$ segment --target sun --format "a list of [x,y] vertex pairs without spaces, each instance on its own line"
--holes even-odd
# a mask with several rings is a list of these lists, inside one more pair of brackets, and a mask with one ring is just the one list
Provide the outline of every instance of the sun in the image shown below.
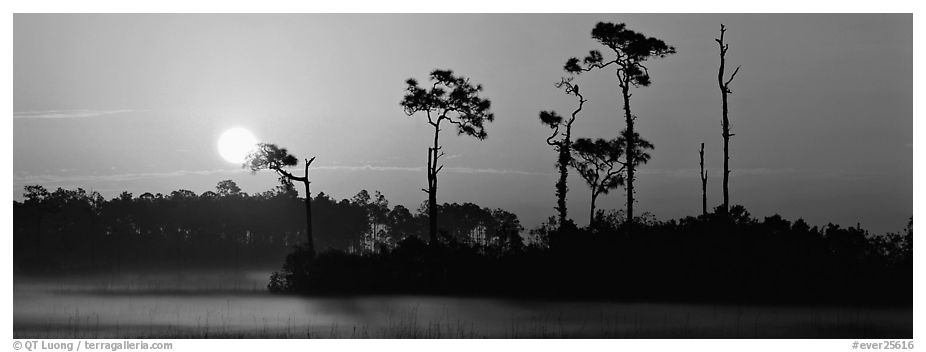
[[248,130],[240,127],[236,127],[227,130],[219,137],[217,145],[218,151],[221,157],[230,163],[242,164],[245,160],[248,154],[254,149],[258,142],[257,138]]

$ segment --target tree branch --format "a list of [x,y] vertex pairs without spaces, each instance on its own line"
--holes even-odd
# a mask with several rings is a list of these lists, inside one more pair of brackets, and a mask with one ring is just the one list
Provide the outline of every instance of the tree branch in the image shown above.
[[741,66],[737,66],[737,67],[734,71],[730,77],[724,84],[724,88],[727,89],[729,93],[733,93],[729,91],[728,85],[733,81],[733,80],[736,75],[740,69]]
[[548,145],[555,146],[557,146],[561,143],[557,142],[553,142],[552,139],[556,137],[558,133],[559,129],[559,125],[556,125],[554,128],[553,134],[545,140]]
[[270,168],[276,171],[281,175],[287,178],[288,179],[296,181],[304,182],[308,181],[306,177],[297,177],[277,166],[276,167],[272,167]]

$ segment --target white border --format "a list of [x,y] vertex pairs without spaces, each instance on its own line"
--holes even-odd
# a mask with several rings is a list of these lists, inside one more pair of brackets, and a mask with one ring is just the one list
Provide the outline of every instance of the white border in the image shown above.
[[[570,1],[504,2],[493,0],[475,0],[443,2],[430,0],[378,1],[338,1],[334,2],[273,0],[249,1],[240,0],[218,1],[164,0],[158,1],[86,0],[27,1],[16,0],[9,4],[12,13],[3,17],[3,29],[8,32],[2,37],[8,51],[4,57],[7,95],[3,101],[8,112],[12,112],[12,43],[13,13],[46,12],[70,13],[115,12],[212,13],[340,12],[353,13],[455,12],[474,13],[497,12],[520,13],[584,13],[588,12],[627,13],[653,12],[657,13],[808,12],[889,12],[914,14],[914,63],[924,62],[920,2],[908,1],[853,1],[831,2],[786,1],[764,2],[757,6],[745,1],[661,1],[657,3],[638,1],[592,1],[579,4]],[[642,350],[779,351],[791,350],[836,351],[850,351],[853,340],[701,340],[470,340],[160,340],[172,342],[176,351],[224,350],[249,351],[263,349],[303,351],[354,350],[399,351],[418,350],[471,352],[476,349],[550,351],[576,350],[585,351],[614,351],[618,349]],[[914,181],[925,171],[923,158],[917,153],[917,141],[926,136],[921,129],[923,87],[922,71],[914,65],[914,114],[913,125],[914,145]],[[4,253],[11,268],[3,272],[4,281],[11,284],[4,293],[6,300],[3,328],[8,343],[12,343],[12,236],[6,236]],[[12,185],[12,118],[8,117],[0,130],[8,148],[2,156],[6,170],[2,177],[8,185]],[[12,230],[11,187],[3,187],[1,193],[7,210],[3,215],[4,234],[9,235]],[[920,297],[922,281],[922,261],[914,261],[914,297]],[[923,192],[914,182],[914,217],[921,220]],[[923,335],[919,326],[921,310],[914,309],[914,341],[923,344]],[[858,340],[864,342],[877,342],[870,340]]]

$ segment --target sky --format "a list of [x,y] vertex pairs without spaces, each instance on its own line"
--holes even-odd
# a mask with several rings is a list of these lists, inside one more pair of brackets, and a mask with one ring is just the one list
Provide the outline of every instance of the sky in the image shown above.
[[[721,22],[727,26],[727,67],[743,66],[731,85],[731,203],[744,205],[756,218],[778,214],[790,219],[804,218],[813,225],[861,226],[875,232],[900,231],[913,211],[912,14],[310,14],[15,14],[13,40],[13,195],[19,201],[24,185],[91,189],[111,198],[126,190],[136,195],[186,189],[202,194],[224,179],[234,179],[245,192],[258,193],[274,187],[277,178],[269,172],[252,173],[222,159],[215,145],[220,134],[231,127],[245,127],[263,141],[279,144],[300,158],[317,157],[311,170],[312,190],[347,199],[362,189],[381,191],[392,203],[415,209],[426,199],[426,160],[431,131],[423,116],[406,116],[399,105],[408,77],[424,81],[434,68],[450,69],[484,86],[483,96],[491,100],[496,120],[486,126],[487,140],[458,136],[449,128],[440,136],[446,155],[440,176],[439,202],[468,202],[515,212],[528,229],[554,215],[555,151],[544,142],[551,131],[537,119],[540,110],[573,111],[576,102],[552,85],[562,77],[565,60],[602,48],[589,35],[597,21],[624,22],[628,28],[661,39],[678,50],[675,55],[649,62],[653,85],[632,90],[631,107],[638,118],[635,130],[655,145],[650,163],[638,169],[636,210],[664,220],[700,214],[701,197],[697,147],[704,142],[710,207],[721,203],[722,148],[717,36]],[[624,126],[619,92],[613,71],[584,73],[575,79],[588,100],[574,127],[576,137],[615,137]],[[574,172],[569,181],[569,210],[579,224],[586,224],[590,190]],[[623,209],[625,197],[621,188],[598,200],[599,209]]]

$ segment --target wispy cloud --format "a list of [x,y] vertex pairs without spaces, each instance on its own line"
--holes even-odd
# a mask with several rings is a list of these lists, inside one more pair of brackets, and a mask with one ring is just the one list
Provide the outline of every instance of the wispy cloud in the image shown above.
[[358,171],[408,171],[413,172],[424,171],[425,167],[414,167],[392,166],[375,166],[367,164],[368,165],[321,165],[316,167],[312,167],[312,170],[335,170]]
[[[731,176],[748,176],[784,175],[805,174],[809,172],[803,170],[785,169],[761,168],[752,168],[750,169],[735,169],[731,170]],[[661,169],[643,168],[636,172],[641,175],[649,175],[671,177],[698,177],[701,169],[695,168]],[[713,169],[707,168],[708,175],[718,174],[722,174],[722,169]]]
[[238,174],[249,172],[248,170],[240,169],[217,169],[213,170],[181,170],[166,172],[134,173],[129,173],[105,175],[35,175],[15,176],[14,182],[20,184],[76,184],[92,182],[121,182],[148,179],[168,178],[192,175]]
[[[360,171],[394,171],[425,172],[425,167],[384,166],[364,165],[334,165],[332,166],[321,166],[313,168],[315,170],[337,170]],[[457,167],[445,167],[440,171],[444,172],[474,174],[494,174],[507,175],[511,174],[516,175],[549,175],[550,173],[505,169],[481,168]]]
[[[848,180],[852,181],[869,179],[871,175],[856,173],[840,170],[814,170],[783,168],[749,168],[745,169],[732,169],[730,177],[753,176],[770,176],[795,177],[809,179]],[[650,175],[670,177],[698,177],[700,170],[696,168],[683,168],[681,169],[642,169],[637,172],[643,175]],[[722,169],[708,169],[709,175],[722,175]]]
[[[79,184],[109,182],[121,182],[151,179],[169,178],[193,175],[231,175],[248,173],[251,171],[244,169],[214,169],[212,170],[181,170],[165,172],[133,173],[127,173],[103,175],[19,175],[14,177],[14,183],[23,185],[30,184],[54,185],[65,184]],[[426,167],[381,166],[365,165],[330,165],[311,168],[316,171],[325,170],[362,171],[379,172],[424,172]],[[531,172],[527,171],[502,169],[455,167],[443,168],[442,172],[474,174],[521,175],[549,175],[550,173]]]
[[552,175],[552,172],[537,172],[517,170],[505,169],[479,168],[475,168],[456,167],[452,168],[446,168],[443,170],[458,173],[469,173],[473,174],[484,173],[490,174],[513,175]]
[[126,113],[133,112],[138,112],[135,110],[124,109],[112,110],[92,110],[83,109],[79,110],[55,110],[33,111],[24,111],[14,112],[14,119],[59,119],[82,118]]
[[[14,183],[21,185],[33,184],[52,185],[67,185],[109,182],[123,182],[150,179],[157,179],[187,176],[220,175],[235,175],[249,173],[247,169],[214,169],[212,170],[180,170],[165,172],[127,173],[104,175],[22,175],[14,176]],[[770,176],[793,177],[808,179],[841,180],[853,181],[869,179],[871,175],[860,174],[837,170],[812,170],[753,168],[751,169],[734,169],[730,176]],[[373,165],[320,165],[311,169],[315,171],[406,172],[424,172],[426,167],[420,167]],[[445,167],[441,173],[481,174],[535,176],[551,176],[554,172],[539,172],[505,169],[458,167]],[[697,177],[699,170],[694,168],[682,169],[642,169],[637,172],[642,175],[650,175],[660,177],[682,178]],[[708,170],[713,174],[721,174],[721,170]]]

